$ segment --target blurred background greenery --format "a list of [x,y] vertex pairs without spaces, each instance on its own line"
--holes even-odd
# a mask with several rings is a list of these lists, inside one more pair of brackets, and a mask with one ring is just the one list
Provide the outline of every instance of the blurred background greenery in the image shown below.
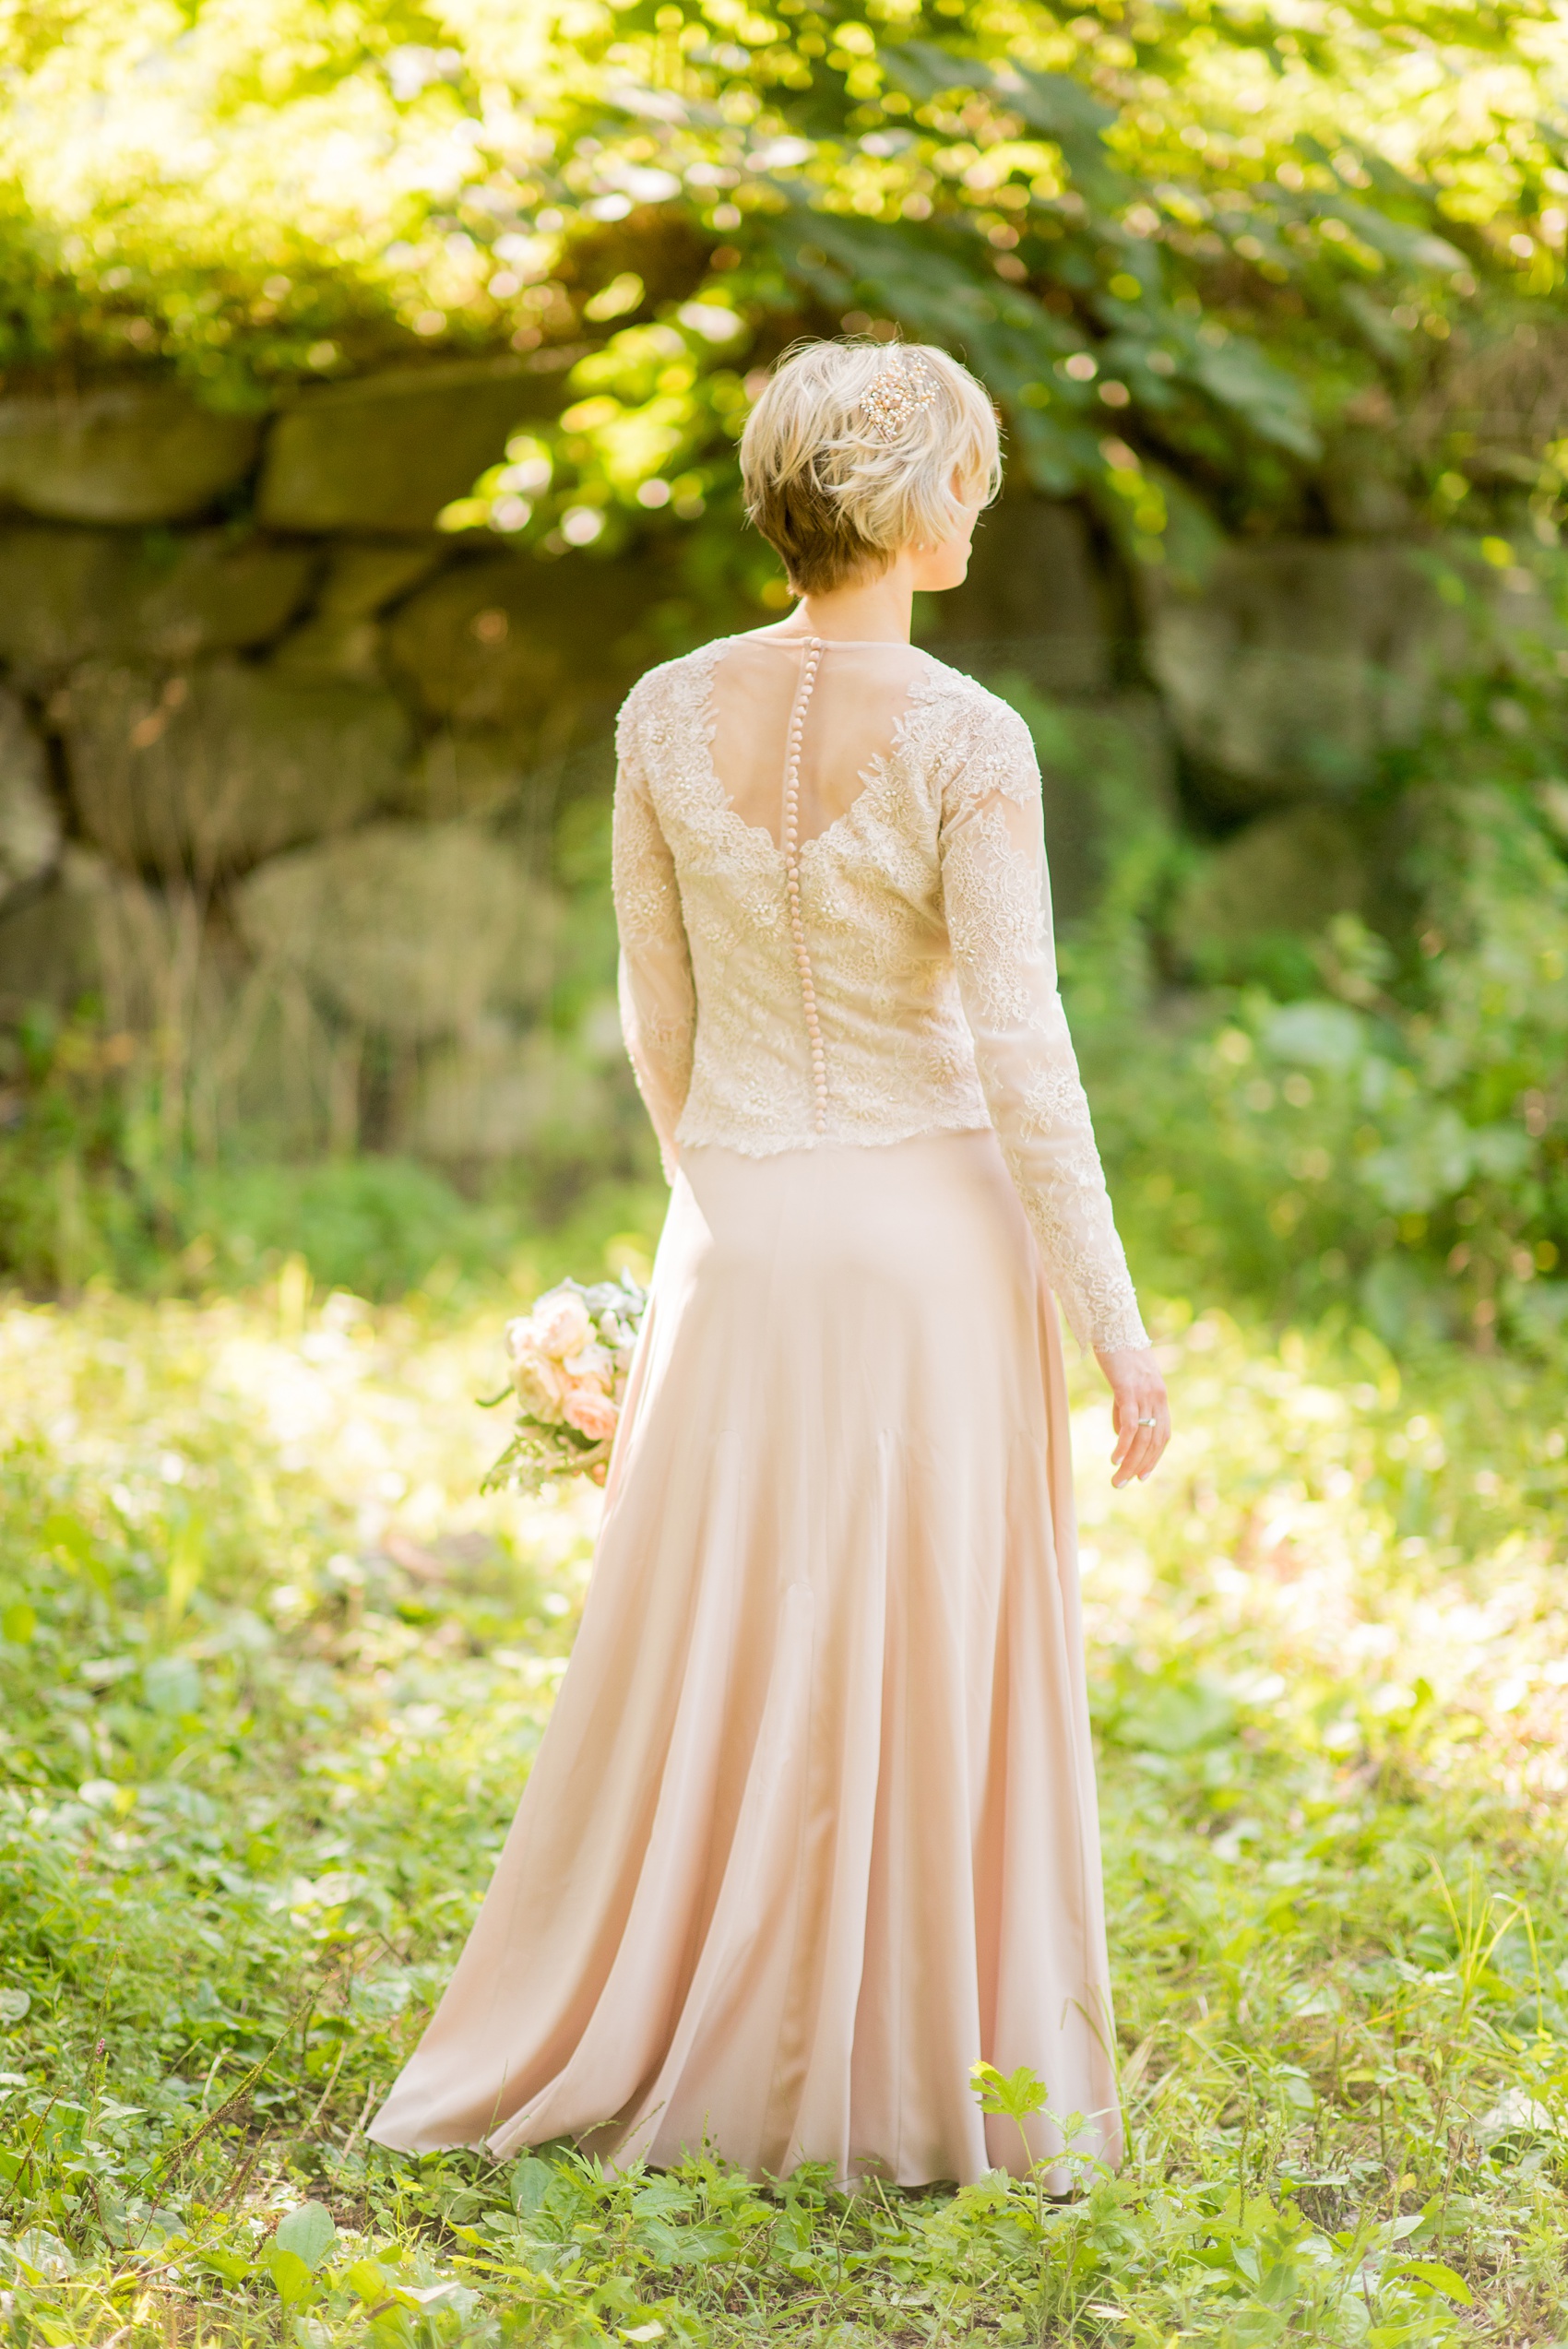
[[[1568,566],[1566,34],[1548,5],[1031,0],[0,0],[0,2320],[44,2343],[897,2342],[1541,2343],[1568,2334],[1562,1362],[1568,1319]],[[1131,2161],[1073,2209],[1040,2211],[1029,2188],[843,2200],[810,2175],[771,2197],[709,2162],[617,2184],[576,2159],[396,2161],[362,2133],[463,1939],[568,1653],[589,1568],[597,1495],[483,1496],[503,1317],[554,1277],[646,1266],[665,1197],[614,1020],[607,849],[612,710],[647,663],[785,609],[782,580],[740,517],[734,445],[759,374],[797,334],[931,337],[977,366],[1004,410],[1011,468],[965,589],[919,614],[922,642],[1009,696],[1039,745],[1063,978],[1122,1221],[1178,1404],[1178,1443],[1156,1486],[1110,1492],[1108,1410],[1091,1365],[1076,1373],[1084,1567]]]
[[921,614],[923,640],[1016,702],[1040,746],[1066,990],[1136,1271],[1156,1288],[1369,1325],[1395,1347],[1442,1335],[1553,1353],[1568,1310],[1568,811],[1563,264],[1568,209],[1562,24],[1542,5],[1278,7],[973,0],[515,6],[49,0],[11,9],[0,172],[0,1262],[26,1287],[73,1293],[97,1275],[167,1290],[258,1280],[297,1249],[321,1280],[378,1298],[481,1275],[525,1228],[653,1236],[661,1193],[614,1026],[606,858],[610,716],[647,662],[784,608],[777,565],[739,514],[734,444],[761,372],[800,333],[932,337],[979,369],[1004,409],[1012,469],[966,588]]

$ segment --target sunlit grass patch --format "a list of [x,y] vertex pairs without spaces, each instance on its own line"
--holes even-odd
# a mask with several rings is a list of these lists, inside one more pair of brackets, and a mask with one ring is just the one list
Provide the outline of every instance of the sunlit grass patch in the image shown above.
[[0,2288],[12,2337],[26,2343],[636,2341],[1324,2341],[1546,2343],[1568,2332],[1568,1951],[1561,1864],[1568,1704],[1567,1465],[1552,1384],[1503,1360],[1443,1354],[1403,1375],[1374,1340],[1266,1339],[1172,1310],[1165,1335],[1181,1436],[1156,1483],[1111,1493],[1109,1418],[1088,1374],[1078,1390],[1085,1586],[1131,2159],[1066,2207],[999,2177],[954,2193],[839,2195],[809,2173],[775,2192],[702,2159],[675,2175],[611,2180],[565,2149],[496,2167],[468,2154],[407,2162],[366,2147],[362,2127],[417,2033],[470,1919],[564,1667],[585,1584],[598,1497],[587,1489],[533,1503],[479,1493],[495,1430],[472,1399],[494,1389],[503,1297],[478,1311],[312,1299],[297,1275],[248,1302],[148,1306],[94,1294],[74,1311],[17,1306],[0,1320]]

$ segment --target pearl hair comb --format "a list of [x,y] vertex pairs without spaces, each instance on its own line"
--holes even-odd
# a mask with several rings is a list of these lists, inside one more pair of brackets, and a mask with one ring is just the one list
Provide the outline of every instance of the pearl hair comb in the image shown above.
[[886,362],[859,405],[867,430],[873,438],[886,445],[897,441],[915,412],[929,407],[935,398],[936,387],[930,372],[919,356],[896,348],[888,352]]

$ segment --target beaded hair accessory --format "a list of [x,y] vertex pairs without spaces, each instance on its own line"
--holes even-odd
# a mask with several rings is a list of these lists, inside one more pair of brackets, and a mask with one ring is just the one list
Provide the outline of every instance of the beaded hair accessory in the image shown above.
[[870,436],[887,445],[897,441],[915,412],[931,406],[936,396],[936,386],[923,361],[917,355],[896,348],[888,353],[887,362],[860,402],[861,415]]

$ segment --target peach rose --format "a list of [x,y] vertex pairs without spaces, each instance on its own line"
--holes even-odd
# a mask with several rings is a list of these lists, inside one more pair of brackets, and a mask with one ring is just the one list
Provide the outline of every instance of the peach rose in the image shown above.
[[574,1385],[567,1394],[563,1413],[565,1421],[594,1442],[605,1441],[614,1436],[619,1415],[616,1406],[595,1385]]

